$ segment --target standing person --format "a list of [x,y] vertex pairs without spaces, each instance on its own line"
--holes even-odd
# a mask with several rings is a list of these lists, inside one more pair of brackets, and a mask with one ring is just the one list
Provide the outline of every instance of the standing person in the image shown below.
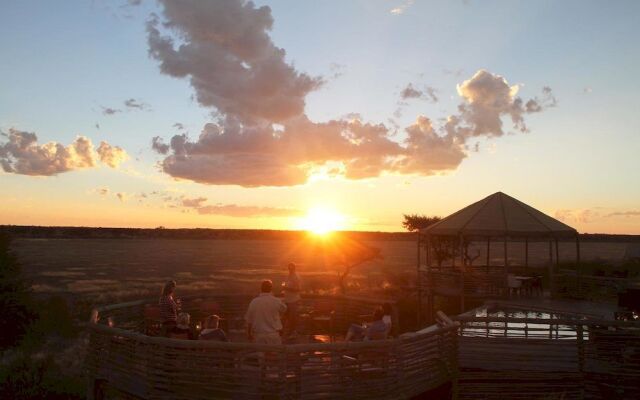
[[176,327],[179,308],[178,304],[174,298],[176,285],[176,281],[170,280],[164,286],[159,300],[160,316],[162,323],[162,330],[165,335],[170,332]]
[[245,315],[245,319],[247,323],[247,331],[249,340],[256,343],[269,344],[282,344],[279,332],[282,328],[280,314],[286,311],[287,307],[283,302],[272,294],[273,284],[271,280],[264,280],[261,285],[261,294],[252,300]]
[[296,272],[296,264],[290,262],[288,265],[289,274],[286,281],[283,283],[284,295],[284,302],[287,307],[287,310],[285,314],[285,323],[284,336],[287,337],[296,335],[296,331],[298,319],[298,311],[301,298],[300,294],[301,288],[300,278]]

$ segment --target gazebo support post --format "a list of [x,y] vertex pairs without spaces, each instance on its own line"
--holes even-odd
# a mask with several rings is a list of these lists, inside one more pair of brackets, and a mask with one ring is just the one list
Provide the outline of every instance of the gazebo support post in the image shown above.
[[486,260],[487,274],[489,273],[490,259],[490,250],[491,238],[489,235],[487,238],[487,249]]
[[416,267],[417,271],[417,294],[418,298],[417,307],[417,321],[418,327],[420,330],[422,319],[422,277],[420,265],[421,261],[421,234],[418,229],[417,238],[417,257],[416,261],[417,261]]
[[580,245],[579,234],[576,234],[576,278],[577,292],[578,298],[580,298],[581,292],[581,273],[580,262],[581,264],[580,255]]
[[505,236],[504,239],[504,247],[503,251],[504,263],[504,269],[505,281],[507,289],[507,297],[509,296],[509,292],[508,277],[508,252],[507,248],[508,244],[507,240],[507,236]]
[[549,282],[549,286],[550,294],[553,299],[554,296],[555,288],[554,283],[555,277],[554,279],[553,263],[552,242],[550,238],[548,243],[549,247],[549,261],[548,266]]
[[459,236],[460,245],[460,249],[461,271],[461,304],[460,308],[461,308],[460,312],[463,313],[465,310],[465,268],[466,270],[464,259],[464,239],[462,235]]
[[528,237],[525,237],[525,271],[529,272],[528,271]]
[[428,319],[429,323],[433,322],[434,318],[434,289],[432,283],[431,260],[431,238],[428,234],[425,238],[424,246],[426,255],[427,279],[427,290],[428,312],[429,310]]

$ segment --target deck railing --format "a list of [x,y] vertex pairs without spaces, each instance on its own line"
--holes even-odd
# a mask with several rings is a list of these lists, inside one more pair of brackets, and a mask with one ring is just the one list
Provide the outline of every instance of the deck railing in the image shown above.
[[459,362],[460,370],[459,391],[461,399],[471,398],[496,399],[508,398],[517,399],[550,398],[575,399],[612,399],[637,398],[640,388],[640,322],[556,319],[458,316],[457,320],[461,323],[459,347]]
[[[458,372],[457,359],[458,324],[400,335],[388,340],[357,342],[343,342],[279,345],[265,345],[250,343],[229,343],[181,340],[149,336],[139,333],[145,301],[101,307],[94,312],[94,323],[89,324],[89,347],[86,363],[90,386],[88,398],[199,399],[262,399],[266,398],[307,399],[334,399],[338,398],[361,399],[381,398],[392,399],[410,398],[457,379]],[[305,297],[304,302],[329,301],[335,304],[338,329],[346,329],[348,322],[358,322],[357,316],[368,313],[379,300],[337,296],[325,297]],[[249,298],[238,296],[215,297],[231,316],[244,311]],[[191,301],[184,301],[186,310],[198,304]]]

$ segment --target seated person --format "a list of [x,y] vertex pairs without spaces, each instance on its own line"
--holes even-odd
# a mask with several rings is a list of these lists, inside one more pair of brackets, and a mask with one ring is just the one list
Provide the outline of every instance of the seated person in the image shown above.
[[169,332],[169,337],[174,338],[193,340],[195,338],[192,331],[190,327],[190,315],[187,313],[180,313],[177,318],[177,323],[175,327]]
[[198,340],[210,340],[227,342],[228,340],[224,331],[219,328],[219,323],[220,317],[216,315],[212,315],[206,318],[204,325],[204,329],[200,333]]
[[344,341],[359,340],[375,340],[386,339],[389,329],[387,325],[383,320],[384,316],[384,312],[382,307],[377,307],[374,312],[373,317],[373,322],[369,324],[363,325],[352,324],[347,333]]

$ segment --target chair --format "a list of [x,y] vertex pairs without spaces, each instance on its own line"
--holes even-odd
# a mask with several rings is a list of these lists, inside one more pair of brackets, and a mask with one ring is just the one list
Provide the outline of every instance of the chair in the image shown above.
[[313,308],[309,313],[309,320],[311,321],[313,333],[322,332],[328,333],[331,341],[334,341],[335,331],[334,333],[335,315],[334,304],[330,302],[316,302],[313,307]]
[[143,310],[144,320],[144,326],[143,328],[145,335],[152,336],[156,336],[161,333],[162,325],[162,321],[160,315],[160,307],[157,305],[146,304]]
[[508,274],[507,279],[508,294],[510,297],[513,293],[514,294],[520,295],[522,291],[522,282],[516,278],[516,276],[512,274]]
[[544,295],[543,294],[543,287],[542,276],[535,276],[531,281],[530,285],[531,293],[540,296]]

